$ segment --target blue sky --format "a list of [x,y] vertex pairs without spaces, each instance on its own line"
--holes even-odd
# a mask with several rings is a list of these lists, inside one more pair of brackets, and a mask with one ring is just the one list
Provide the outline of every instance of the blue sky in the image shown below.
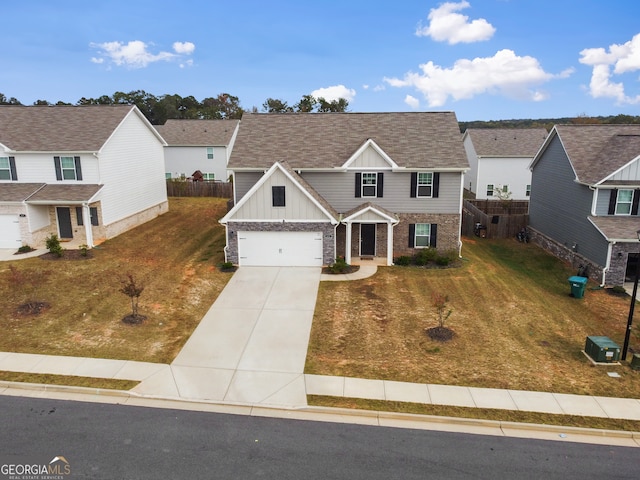
[[283,99],[293,106],[306,93],[331,99],[340,96],[348,98],[350,111],[455,111],[460,121],[612,115],[640,115],[640,2],[633,0],[464,0],[447,2],[406,0],[199,0],[112,0],[106,1],[26,0],[2,3],[3,35],[0,75],[0,92],[27,105],[39,99],[76,103],[81,97],[98,97],[120,91],[144,90],[157,96],[167,94],[192,95],[199,100],[225,92],[239,97],[243,109],[259,108],[268,97]]

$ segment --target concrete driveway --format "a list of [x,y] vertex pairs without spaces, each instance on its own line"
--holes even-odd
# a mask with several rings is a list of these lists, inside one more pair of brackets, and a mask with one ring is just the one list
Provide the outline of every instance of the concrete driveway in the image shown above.
[[307,405],[303,372],[321,272],[319,267],[242,267],[234,275],[171,365],[170,373],[173,378],[168,378],[169,372],[161,373],[136,387],[139,393],[157,392],[160,385],[167,385],[164,395],[206,400],[258,404],[273,404],[295,406]]

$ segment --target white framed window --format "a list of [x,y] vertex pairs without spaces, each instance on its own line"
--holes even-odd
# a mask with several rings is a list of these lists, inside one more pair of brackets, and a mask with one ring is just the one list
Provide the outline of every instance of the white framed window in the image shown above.
[[212,147],[207,147],[206,152],[207,150],[207,159],[214,159],[214,148]]
[[502,193],[509,193],[509,186],[507,185],[503,185],[502,188]]
[[417,187],[416,197],[432,197],[433,193],[433,173],[429,172],[422,172],[417,175]]
[[531,186],[529,183],[527,186],[526,184],[526,189],[525,194],[528,198],[531,194]]
[[630,215],[632,208],[634,190],[630,189],[620,189],[617,193],[615,212],[616,215]]
[[173,177],[172,176],[171,172],[165,172],[165,179],[169,180]]
[[415,233],[414,244],[415,248],[428,248],[430,245],[431,228],[431,224],[424,223],[422,224],[415,224]]
[[492,184],[488,184],[487,187],[486,191],[486,195],[489,197],[494,195],[494,185]]
[[213,173],[203,173],[203,180],[207,181],[211,181],[215,180],[215,174]]
[[0,180],[11,180],[11,173],[9,157],[0,157]]
[[75,162],[74,157],[70,156],[63,156],[59,158],[61,163],[62,176],[63,180],[77,180],[76,170],[76,166]]
[[362,197],[377,197],[377,179],[378,175],[374,172],[362,172],[362,181],[361,185],[362,189]]

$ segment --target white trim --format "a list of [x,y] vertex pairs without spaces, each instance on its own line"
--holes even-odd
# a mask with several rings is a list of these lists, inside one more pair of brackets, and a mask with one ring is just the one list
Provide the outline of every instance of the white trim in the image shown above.
[[384,213],[369,204],[368,206],[362,209],[355,212],[347,217],[343,218],[341,223],[345,224],[348,223],[358,223],[357,218],[365,213],[372,212],[387,220],[378,221],[368,220],[360,223],[391,223],[396,224],[400,221]]
[[[264,185],[266,181],[276,170],[280,170],[312,203],[326,215],[330,223],[335,224],[340,223],[306,190],[279,162],[275,162],[266,172],[249,190],[219,222],[225,224],[230,221],[234,221],[232,217],[236,214],[239,209]],[[298,220],[297,222],[309,223],[322,222],[318,220]],[[254,221],[270,222],[270,220],[264,219]],[[254,220],[240,220],[243,221],[252,221]]]
[[[355,169],[362,170],[362,167],[351,167],[351,165],[366,149],[371,148],[375,150],[389,165],[390,169],[398,168],[398,166],[376,143],[376,142],[371,139],[367,139],[342,166],[343,169]],[[375,167],[379,170],[380,170],[380,167]]]
[[640,161],[640,155],[633,159],[623,166],[611,173],[609,175],[598,182],[595,185],[599,186],[602,183],[608,180],[612,177],[632,164],[636,162]]
[[[285,223],[324,223],[335,224],[328,220],[297,219],[287,219],[281,218],[279,219],[232,219],[228,220],[223,224],[244,223],[267,223],[265,224],[278,223],[282,224]],[[335,225],[339,225],[336,222]],[[222,223],[222,220],[219,222]]]

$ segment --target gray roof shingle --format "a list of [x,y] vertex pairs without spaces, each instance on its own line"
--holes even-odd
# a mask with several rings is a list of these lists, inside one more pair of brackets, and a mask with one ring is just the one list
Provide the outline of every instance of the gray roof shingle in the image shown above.
[[597,216],[599,217],[588,216],[589,219],[602,233],[608,241],[625,241],[623,240],[637,241],[638,237],[636,232],[640,229],[640,221],[637,216],[630,216],[626,217],[616,216]]
[[92,184],[62,185],[63,184],[47,184],[32,195],[25,201],[30,202],[47,203],[70,202],[76,203],[87,202],[102,188],[102,185]]
[[99,106],[0,106],[0,143],[14,151],[57,152],[98,151],[134,106],[124,105],[103,105]]
[[4,182],[0,184],[0,202],[23,202],[47,184],[42,183],[4,183]]
[[538,151],[542,146],[547,135],[546,128],[504,128],[488,129],[467,129],[466,133],[471,138],[475,151],[478,156],[496,157],[526,157],[533,158]]
[[169,146],[228,146],[239,121],[235,120],[184,120],[168,119],[164,125],[157,125],[155,128],[165,140]]
[[640,156],[640,125],[556,125],[555,128],[580,182],[592,185],[602,181],[635,158]]
[[462,143],[458,124],[454,112],[400,112],[396,113],[302,113],[280,114],[244,114],[241,123],[229,164],[229,168],[269,168],[275,161],[286,161],[295,169],[340,167],[370,138],[400,167],[413,168],[441,168],[464,169],[469,167]]

